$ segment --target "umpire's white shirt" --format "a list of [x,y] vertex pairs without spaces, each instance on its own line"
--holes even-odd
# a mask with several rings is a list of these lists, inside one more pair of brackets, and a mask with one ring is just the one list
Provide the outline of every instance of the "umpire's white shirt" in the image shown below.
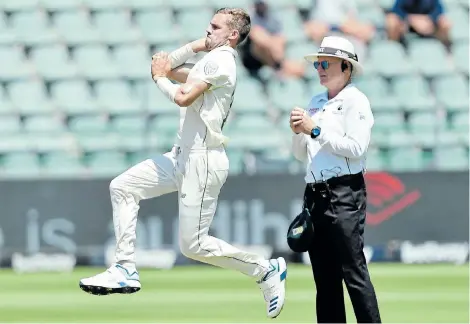
[[369,145],[371,132],[374,122],[373,116],[368,98],[351,83],[343,89],[337,96],[329,100],[326,92],[314,96],[311,100],[306,111],[321,129],[321,135],[314,139],[305,134],[294,134],[292,140],[293,155],[299,160],[307,163],[305,181],[309,184],[333,177],[364,172],[366,168],[366,152]]
[[236,60],[237,52],[232,48],[227,46],[223,46],[213,50],[208,53],[193,66],[188,76],[187,84],[196,81],[204,81],[211,84],[211,87],[198,98],[189,106],[181,111],[182,116],[181,121],[182,123],[178,143],[183,148],[214,148],[219,147],[227,141],[227,137],[222,134],[222,128],[224,123],[228,116],[233,98],[234,91],[236,83]]

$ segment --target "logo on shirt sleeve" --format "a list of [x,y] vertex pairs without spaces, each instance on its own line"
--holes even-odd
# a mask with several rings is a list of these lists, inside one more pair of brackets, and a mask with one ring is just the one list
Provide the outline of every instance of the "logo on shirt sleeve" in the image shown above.
[[218,64],[216,62],[212,61],[208,61],[204,66],[204,71],[205,75],[213,75],[217,72],[218,68]]

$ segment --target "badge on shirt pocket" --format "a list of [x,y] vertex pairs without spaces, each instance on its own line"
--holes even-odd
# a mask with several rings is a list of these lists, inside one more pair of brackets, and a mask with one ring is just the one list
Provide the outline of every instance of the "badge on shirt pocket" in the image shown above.
[[333,103],[328,107],[329,112],[330,110],[332,114],[338,115],[342,115],[344,114],[343,103],[342,101],[338,101]]
[[332,111],[333,114],[339,115],[343,115],[343,113],[342,106],[338,107],[337,109],[333,110]]

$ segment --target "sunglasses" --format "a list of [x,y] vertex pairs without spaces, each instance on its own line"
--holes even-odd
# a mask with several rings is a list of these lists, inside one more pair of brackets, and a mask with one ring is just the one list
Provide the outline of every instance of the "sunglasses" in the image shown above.
[[316,61],[312,64],[314,64],[315,69],[319,70],[318,69],[321,64],[322,69],[324,69],[325,70],[329,68],[329,63],[328,61],[324,61],[318,62],[320,61]]

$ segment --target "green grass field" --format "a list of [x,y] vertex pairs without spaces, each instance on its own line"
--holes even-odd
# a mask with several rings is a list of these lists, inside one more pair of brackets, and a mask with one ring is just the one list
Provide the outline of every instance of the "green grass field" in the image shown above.
[[[128,322],[166,322],[207,323],[211,322],[262,323],[315,323],[315,291],[310,268],[302,265],[289,265],[288,271],[286,305],[280,316],[274,320],[266,319],[265,308],[261,293],[253,281],[237,273],[212,267],[181,267],[166,271],[158,270],[141,270],[143,289],[135,295],[90,296],[79,289],[78,282],[81,277],[97,274],[102,269],[80,268],[69,274],[16,274],[8,270],[0,271],[2,286],[0,290],[0,322],[40,322],[44,323],[63,322],[105,322],[109,323]],[[469,322],[468,266],[432,265],[372,264],[370,269],[379,299],[383,322],[423,322],[444,323]],[[356,321],[347,296],[348,322]]]

